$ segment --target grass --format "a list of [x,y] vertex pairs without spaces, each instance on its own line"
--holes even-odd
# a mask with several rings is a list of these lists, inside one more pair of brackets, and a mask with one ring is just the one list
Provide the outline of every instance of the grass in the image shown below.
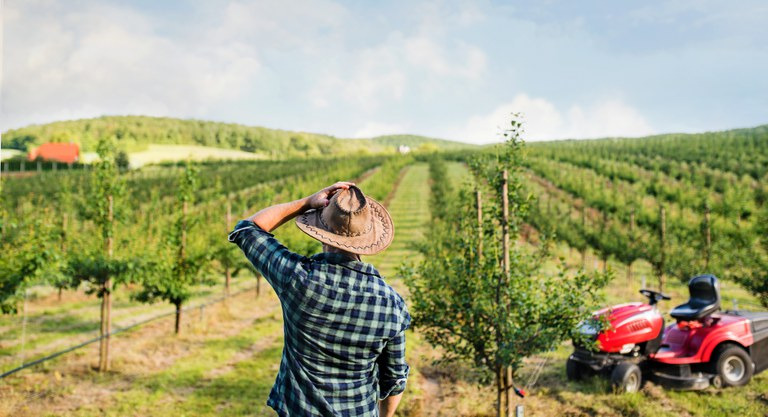
[[412,261],[416,260],[411,245],[423,238],[423,229],[429,218],[429,172],[428,165],[421,163],[407,167],[389,204],[388,209],[395,225],[395,236],[393,242],[387,250],[375,256],[368,257],[364,260],[371,263],[377,267],[384,277],[394,278],[397,268],[402,262],[407,260]]
[[[272,365],[279,362],[281,353],[281,322],[277,314],[254,321],[252,326],[231,337],[206,339],[194,354],[178,360],[170,367],[158,373],[146,375],[133,381],[128,388],[114,396],[107,415],[121,416],[128,414],[148,416],[179,415],[204,415],[237,416],[246,414],[270,415],[262,400],[268,396],[274,374]],[[75,415],[91,416],[96,411],[89,406],[76,411]],[[250,349],[259,354],[236,360],[237,354]],[[264,346],[260,346],[258,341],[265,341]],[[222,368],[221,372],[211,372]],[[103,403],[96,406],[102,408]]]
[[[52,290],[44,288],[36,288],[32,293],[28,307],[26,326],[22,314],[12,316],[8,315],[0,317],[0,326],[3,336],[0,340],[0,369],[6,370],[21,364],[22,359],[29,361],[97,336],[100,319],[100,301],[97,297],[84,294],[83,290],[73,291],[65,291],[61,301]],[[169,304],[161,302],[149,305],[130,300],[129,291],[116,291],[113,303],[113,312],[112,321],[115,328],[127,326],[139,320],[172,311],[173,307]],[[188,305],[192,305],[221,296],[221,289],[204,286],[193,288],[194,296]],[[251,274],[245,272],[242,277],[233,280],[232,292],[255,285],[254,280],[246,276]]]

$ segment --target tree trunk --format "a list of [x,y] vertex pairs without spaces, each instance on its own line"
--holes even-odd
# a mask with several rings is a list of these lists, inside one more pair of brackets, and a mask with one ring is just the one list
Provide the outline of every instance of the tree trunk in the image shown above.
[[503,390],[503,367],[499,365],[496,371],[496,377],[497,399],[496,403],[497,407],[497,417],[502,417],[502,414],[504,406],[503,402],[505,398],[502,396]]
[[175,314],[175,324],[174,328],[176,336],[177,335],[181,334],[180,333],[182,314],[182,303],[180,302],[175,302],[174,304],[176,309]]
[[229,265],[225,265],[225,297],[229,297],[230,293],[231,273],[231,271]]
[[[99,371],[104,372],[109,371],[109,348],[111,325],[111,302],[112,280],[108,276],[102,287],[101,319],[100,336],[100,354]],[[107,258],[111,259],[113,255],[113,238],[112,234],[114,218],[114,200],[112,195],[107,195],[108,208],[108,212],[107,216],[109,233],[106,239],[105,248]]]
[[105,348],[105,356],[104,371],[109,371],[111,365],[110,362],[110,352],[111,314],[112,300],[111,296],[112,288],[112,281],[110,278],[107,282],[107,293],[105,294],[106,304],[106,312],[105,335],[106,339]]

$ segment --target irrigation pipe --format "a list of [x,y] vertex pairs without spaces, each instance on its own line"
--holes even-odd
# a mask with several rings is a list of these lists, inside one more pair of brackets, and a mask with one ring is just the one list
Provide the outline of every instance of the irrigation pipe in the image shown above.
[[[60,356],[99,341],[103,338],[114,335],[162,318],[176,314],[175,310],[170,312],[161,314],[115,330],[110,332],[106,335],[93,338],[78,344],[30,362],[25,363],[18,367],[0,374],[0,379],[16,373],[20,371],[50,360],[54,359]],[[198,305],[183,307],[180,311],[186,311],[207,306],[213,304],[226,300],[228,296],[223,296]],[[229,297],[233,297],[248,291],[254,290],[257,286],[253,286],[241,290],[230,295]]]

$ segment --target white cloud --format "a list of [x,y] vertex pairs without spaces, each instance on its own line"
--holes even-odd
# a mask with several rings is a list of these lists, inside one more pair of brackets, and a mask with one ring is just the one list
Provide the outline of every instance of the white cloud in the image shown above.
[[502,104],[489,113],[470,117],[464,125],[445,134],[445,136],[474,143],[486,143],[500,141],[499,134],[509,122],[511,113],[521,113],[524,121],[524,139],[533,141],[538,140],[592,138],[615,136],[641,136],[655,133],[655,131],[637,110],[617,99],[606,100],[586,106],[575,105],[565,110],[560,110],[552,103],[542,98],[536,98],[523,94],[518,94],[512,101]]
[[446,48],[443,44],[428,37],[419,35],[408,37],[398,32],[393,32],[382,42],[377,45],[346,53],[350,57],[351,65],[333,68],[322,76],[317,77],[314,87],[308,91],[308,100],[318,108],[327,108],[331,102],[341,99],[367,111],[377,110],[384,102],[398,102],[412,88],[421,87],[436,80],[478,80],[484,73],[487,66],[486,55],[482,50],[472,45],[461,42],[457,43],[454,48]]
[[236,99],[260,70],[261,64],[256,52],[243,43],[209,44],[202,36],[199,42],[177,42],[159,33],[158,23],[148,17],[121,6],[92,4],[75,11],[59,6],[42,7],[36,3],[11,2],[5,5],[13,18],[6,20],[6,34],[4,56],[6,70],[3,76],[3,115],[5,126],[76,117],[90,117],[105,114],[138,114],[198,116],[217,104]]

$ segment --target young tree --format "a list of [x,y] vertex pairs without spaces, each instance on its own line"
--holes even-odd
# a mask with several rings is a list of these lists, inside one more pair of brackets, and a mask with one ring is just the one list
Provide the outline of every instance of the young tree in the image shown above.
[[189,205],[193,201],[197,183],[197,173],[195,168],[187,161],[181,178],[177,197],[181,209],[176,221],[154,264],[152,273],[143,276],[141,290],[132,297],[143,302],[152,302],[159,299],[166,301],[174,305],[176,309],[174,330],[176,334],[180,334],[183,306],[192,296],[192,288],[196,283],[212,284],[211,280],[197,280],[203,268],[208,263],[209,257],[208,252],[201,250],[190,250],[188,239],[188,233],[191,226],[189,217]]
[[11,224],[3,224],[6,228],[4,239],[0,243],[0,251],[3,255],[0,259],[0,313],[7,314],[15,314],[27,288],[35,284],[45,282],[57,272],[60,266],[60,258],[56,242],[56,231],[54,225],[50,222],[44,221],[45,216],[29,212],[23,223]]
[[225,277],[225,293],[228,297],[230,293],[231,278],[239,272],[246,264],[242,255],[234,250],[234,245],[230,244],[227,240],[222,238],[226,233],[231,232],[232,228],[231,203],[229,197],[227,201],[226,224],[226,229],[222,228],[220,233],[216,228],[209,235],[209,248],[213,248],[210,253],[212,259],[217,261],[219,266]]
[[730,249],[729,258],[736,258],[729,261],[735,264],[738,263],[739,272],[733,275],[736,281],[759,298],[760,302],[764,307],[768,307],[768,204],[764,204],[758,213],[757,220],[754,224],[750,240],[739,242],[740,251]]
[[[477,181],[476,187],[490,189],[485,194],[494,198],[483,198],[482,238],[478,237],[475,191],[464,190],[449,203],[452,216],[445,216],[444,220],[434,220],[427,237],[419,247],[425,258],[416,268],[403,267],[402,272],[411,294],[410,304],[415,326],[419,327],[429,342],[442,348],[448,353],[446,360],[465,359],[495,377],[500,416],[503,411],[502,396],[506,390],[508,405],[514,380],[518,375],[524,358],[551,349],[567,337],[575,337],[577,324],[588,317],[590,309],[598,299],[597,291],[607,283],[607,274],[589,276],[581,272],[569,274],[563,264],[556,274],[546,276],[542,270],[543,263],[550,257],[548,236],[542,236],[541,247],[533,248],[514,243],[528,212],[530,197],[523,184],[522,165],[524,154],[523,142],[520,138],[520,122],[513,120],[505,135],[507,142],[498,152],[475,161],[472,165]],[[476,252],[482,242],[483,257]],[[445,178],[432,178],[437,183]]]
[[[72,180],[70,176],[65,174],[62,177],[59,190],[57,194],[58,211],[57,218],[59,249],[62,258],[66,259],[68,253],[70,249],[72,238],[70,234],[71,224],[73,217],[75,202],[75,195],[72,184]],[[62,269],[51,275],[49,282],[58,291],[58,300],[61,301],[63,290],[71,287],[75,285],[71,276],[68,276]]]
[[89,285],[88,292],[95,293],[101,300],[99,371],[109,371],[109,347],[111,328],[111,316],[112,294],[118,284],[134,278],[136,269],[134,260],[114,259],[114,231],[119,205],[115,203],[124,193],[124,186],[115,161],[116,150],[112,139],[102,138],[98,144],[97,151],[100,159],[93,166],[89,199],[90,205],[86,207],[85,215],[92,220],[99,230],[103,241],[102,249],[89,253],[85,252],[73,253],[68,261],[66,272],[72,279],[72,286],[76,288],[82,283]]

